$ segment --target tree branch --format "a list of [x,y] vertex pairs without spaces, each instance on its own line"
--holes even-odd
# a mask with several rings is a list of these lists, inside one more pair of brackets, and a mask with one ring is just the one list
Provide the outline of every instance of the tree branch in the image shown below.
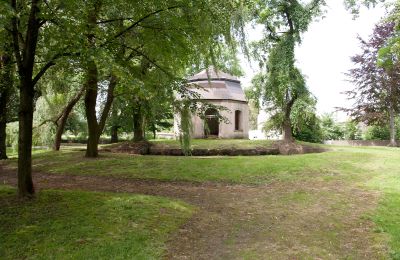
[[36,84],[40,79],[46,72],[47,70],[56,64],[55,61],[60,58],[63,57],[73,56],[75,55],[79,56],[81,54],[79,53],[59,53],[55,55],[42,67],[38,73],[33,79],[33,84]]
[[162,12],[179,8],[183,7],[181,6],[174,6],[164,9],[160,9],[144,16],[126,28],[116,34],[110,38],[100,45],[102,47],[103,47],[111,42],[117,38],[118,38],[132,29],[137,26],[142,22],[149,18]]
[[161,66],[157,64],[157,62],[148,57],[146,54],[139,50],[135,48],[133,48],[125,45],[123,46],[135,52],[144,58],[150,63],[159,69],[164,73],[171,78],[175,78],[174,76],[165,69],[161,67]]

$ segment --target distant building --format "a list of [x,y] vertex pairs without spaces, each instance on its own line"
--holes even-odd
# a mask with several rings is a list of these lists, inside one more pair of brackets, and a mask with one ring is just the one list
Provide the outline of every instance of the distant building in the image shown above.
[[[220,138],[249,138],[249,107],[243,90],[240,82],[237,77],[228,74],[221,71],[217,71],[213,68],[209,68],[208,71],[204,70],[188,79],[191,84],[190,90],[199,94],[201,100],[217,106],[222,106],[228,109],[228,111],[221,111],[211,108],[205,111],[204,120],[197,115],[192,116],[193,131],[192,138],[205,138],[209,137]],[[179,117],[175,117],[175,133],[179,133]],[[229,120],[226,124],[218,119],[218,114]]]

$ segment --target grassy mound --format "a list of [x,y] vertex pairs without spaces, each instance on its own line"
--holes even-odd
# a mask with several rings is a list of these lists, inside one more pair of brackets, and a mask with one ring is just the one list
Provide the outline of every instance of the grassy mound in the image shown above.
[[0,259],[7,259],[117,259],[151,259],[160,258],[164,253],[167,236],[192,215],[193,208],[183,203],[162,198],[149,196],[103,193],[96,193],[72,191],[42,191],[37,194],[37,198],[31,201],[22,201],[16,198],[15,189],[0,185]]

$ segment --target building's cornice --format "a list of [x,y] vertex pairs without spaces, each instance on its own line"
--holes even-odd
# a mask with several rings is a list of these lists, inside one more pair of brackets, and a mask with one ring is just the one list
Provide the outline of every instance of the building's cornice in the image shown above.
[[227,78],[196,78],[198,79],[194,79],[188,80],[188,82],[193,83],[201,81],[227,81],[235,83],[237,83],[241,84],[240,80],[231,79]]
[[206,99],[198,98],[200,99],[196,99],[194,100],[209,101],[231,101],[245,104],[249,104],[247,103],[249,102],[241,100],[229,99]]

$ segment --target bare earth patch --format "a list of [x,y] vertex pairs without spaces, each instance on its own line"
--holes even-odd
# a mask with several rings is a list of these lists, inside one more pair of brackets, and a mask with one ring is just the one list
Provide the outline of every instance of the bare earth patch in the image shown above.
[[[181,199],[198,207],[197,212],[190,221],[180,228],[178,232],[172,235],[168,244],[166,259],[316,259],[381,259],[387,256],[384,238],[380,234],[374,233],[374,225],[366,216],[376,207],[379,194],[363,190],[338,181],[324,182],[320,181],[308,182],[301,181],[293,182],[283,182],[259,186],[231,185],[220,183],[208,183],[168,182],[96,176],[83,176],[55,175],[35,172],[34,179],[37,189],[74,189],[94,191],[125,192],[164,196]],[[0,183],[16,185],[16,171],[4,168],[0,164]]]

